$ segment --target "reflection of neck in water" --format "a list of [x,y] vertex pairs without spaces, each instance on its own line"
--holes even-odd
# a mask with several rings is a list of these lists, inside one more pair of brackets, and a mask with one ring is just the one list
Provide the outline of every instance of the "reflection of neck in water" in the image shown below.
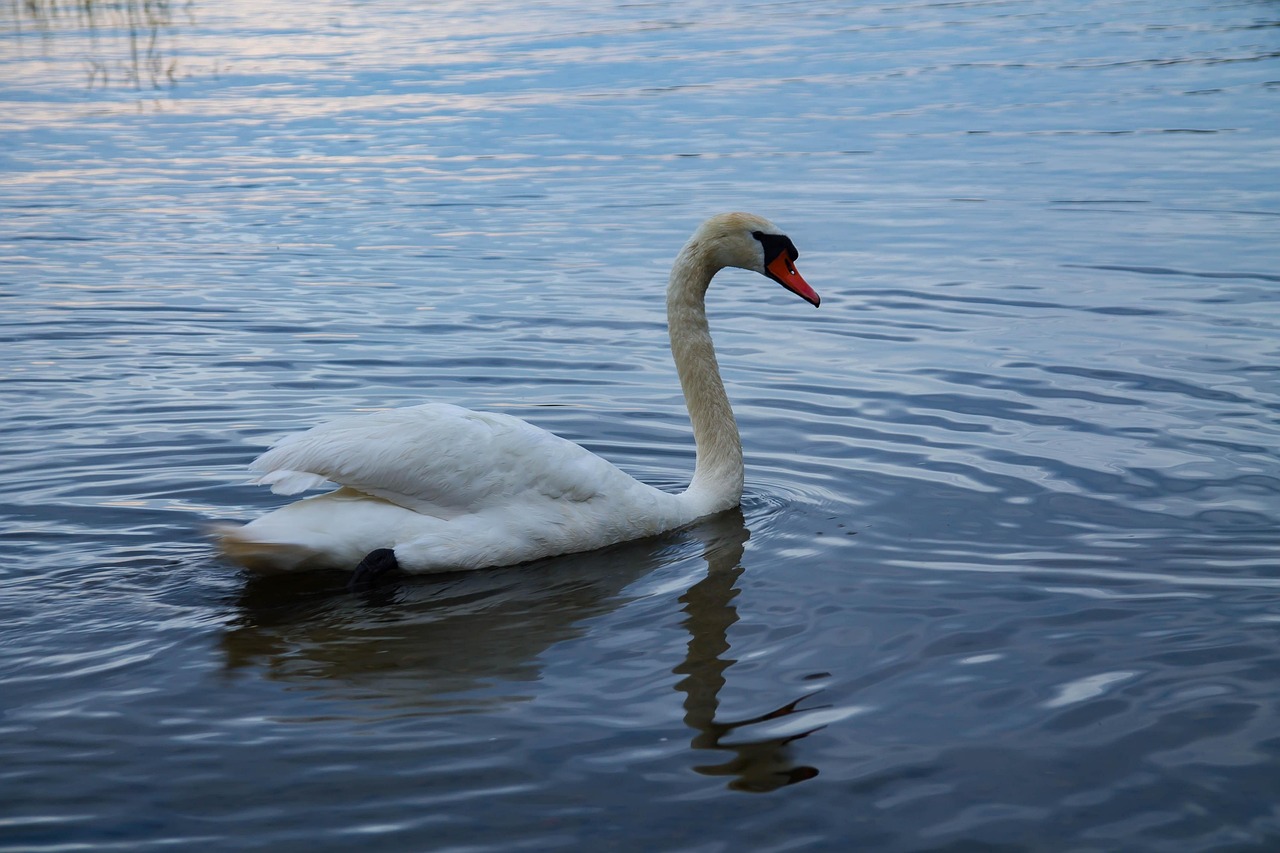
[[[816,728],[792,734],[726,744],[723,739],[750,725],[778,719],[800,711],[796,707],[804,696],[761,716],[730,722],[716,722],[720,691],[726,683],[725,672],[737,661],[721,657],[731,649],[726,633],[739,618],[732,601],[738,593],[734,584],[743,571],[741,562],[748,533],[739,510],[722,515],[725,522],[706,525],[719,534],[706,541],[704,553],[708,568],[707,576],[691,587],[681,598],[687,618],[683,621],[690,635],[686,660],[672,671],[685,677],[674,686],[684,694],[685,723],[696,732],[690,743],[693,749],[730,751],[734,756],[722,764],[697,766],[694,770],[705,775],[733,777],[728,786],[736,790],[765,792],[815,777],[818,769],[793,763],[788,754],[787,745],[812,733]],[[728,518],[737,519],[731,530]]]

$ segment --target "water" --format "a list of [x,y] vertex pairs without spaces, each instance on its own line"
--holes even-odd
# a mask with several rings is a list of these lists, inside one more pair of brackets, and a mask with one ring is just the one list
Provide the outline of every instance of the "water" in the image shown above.
[[[1280,484],[1275,455],[1280,388],[1279,24],[1275,2],[645,3],[247,3],[12,5],[0,12],[0,255],[4,568],[0,596],[0,849],[742,850],[1274,850],[1279,844]],[[681,488],[692,466],[692,445],[666,347],[660,294],[672,255],[701,218],[724,209],[751,209],[781,224],[801,249],[800,269],[825,299],[817,311],[750,273],[724,273],[710,295],[710,315],[749,460],[744,510],[659,539],[503,571],[405,581],[359,596],[326,575],[263,583],[219,565],[201,531],[210,520],[252,518],[280,500],[244,483],[247,463],[271,439],[339,414],[430,399],[516,414],[576,440],[659,486]]]

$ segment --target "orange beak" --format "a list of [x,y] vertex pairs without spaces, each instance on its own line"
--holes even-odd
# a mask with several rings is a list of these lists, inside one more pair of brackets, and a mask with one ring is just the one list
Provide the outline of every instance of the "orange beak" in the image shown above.
[[786,252],[781,252],[766,268],[767,274],[785,288],[799,296],[816,307],[820,305],[820,297],[804,280],[800,275]]

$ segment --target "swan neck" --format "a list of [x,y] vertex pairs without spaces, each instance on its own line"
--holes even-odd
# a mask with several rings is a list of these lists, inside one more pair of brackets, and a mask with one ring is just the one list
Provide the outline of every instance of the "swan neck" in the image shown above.
[[705,312],[705,293],[712,278],[721,267],[714,262],[706,248],[695,238],[684,247],[673,266],[667,294],[668,323],[672,353],[692,424],[697,452],[695,472],[690,486],[683,496],[699,516],[731,508],[740,504],[744,475],[741,442],[735,419],[721,378]]

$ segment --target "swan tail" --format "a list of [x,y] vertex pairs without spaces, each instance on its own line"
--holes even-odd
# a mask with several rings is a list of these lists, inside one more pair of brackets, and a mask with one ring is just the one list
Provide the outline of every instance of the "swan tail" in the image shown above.
[[216,540],[223,557],[241,567],[256,574],[278,574],[320,567],[325,563],[324,554],[315,548],[296,543],[259,541],[246,532],[246,526],[224,524],[213,525],[209,532]]
[[269,485],[273,493],[285,495],[291,495],[313,489],[319,488],[331,482],[328,478],[323,475],[305,471],[286,470],[271,470],[252,480],[253,484]]

